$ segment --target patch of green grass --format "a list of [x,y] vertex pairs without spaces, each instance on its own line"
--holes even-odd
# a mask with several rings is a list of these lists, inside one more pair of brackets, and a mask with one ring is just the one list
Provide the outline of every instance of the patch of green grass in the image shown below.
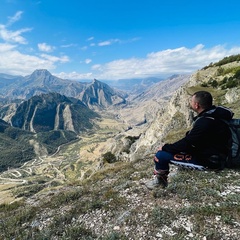
[[24,203],[21,201],[16,201],[11,204],[7,204],[5,203],[0,205],[0,213],[9,212],[13,211],[17,209],[22,206],[24,206]]
[[129,238],[123,234],[118,232],[113,232],[104,237],[101,237],[100,240],[128,240]]
[[83,224],[77,225],[71,224],[73,219],[72,211],[64,214],[60,215],[55,215],[51,223],[43,232],[43,233],[38,234],[41,236],[48,235],[49,239],[55,238],[58,237],[57,239],[84,239],[88,240],[92,239],[96,239],[96,235],[90,230],[86,228]]
[[68,204],[78,200],[83,196],[83,192],[79,189],[72,189],[74,190],[65,191],[61,191],[57,194],[53,195],[51,198],[46,200],[43,204],[43,206],[45,205],[48,207],[53,208],[57,208],[60,206]]
[[98,237],[90,230],[85,228],[85,227],[81,225],[79,226],[68,226],[64,231],[64,239],[73,239],[86,240],[90,240],[95,239]]
[[176,176],[174,176],[167,190],[169,192],[173,194],[178,195],[179,198],[186,199],[191,202],[198,201],[202,201],[206,200],[210,198],[214,198],[216,202],[217,201],[219,200],[219,191],[220,191],[225,187],[220,183],[218,182],[216,177],[217,177],[216,173],[212,172],[191,171],[185,170],[184,171],[180,171]]
[[159,227],[164,226],[162,225],[167,225],[171,224],[171,223],[176,217],[176,216],[175,212],[170,209],[171,208],[156,207],[152,210],[151,215],[151,222],[155,225]]
[[4,211],[0,213],[0,218],[5,220],[4,221],[0,221],[0,239],[2,235],[3,236],[6,236],[5,237],[1,239],[28,239],[26,238],[22,238],[20,237],[24,235],[24,232],[28,225],[26,223],[30,222],[32,220],[36,217],[37,209],[38,208],[33,207],[29,207],[22,205],[15,205],[15,209],[11,211],[6,211],[6,209],[4,209]]
[[23,197],[27,197],[25,198],[32,196],[37,193],[41,191],[41,190],[45,188],[44,184],[32,184],[30,185],[16,188],[13,192],[14,196],[18,198]]

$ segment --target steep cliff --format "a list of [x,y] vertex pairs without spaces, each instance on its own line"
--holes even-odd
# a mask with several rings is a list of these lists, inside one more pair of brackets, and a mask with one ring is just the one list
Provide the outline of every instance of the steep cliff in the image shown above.
[[10,120],[11,125],[22,129],[36,133],[41,132],[45,132],[53,130],[63,130],[72,131],[78,134],[82,131],[92,128],[92,124],[91,119],[98,117],[99,115],[91,110],[80,101],[80,100],[68,98],[64,96],[57,93],[50,93],[48,94],[42,94],[38,96],[35,96],[28,100],[21,103],[17,108]]
[[104,108],[108,107],[112,105],[124,104],[126,101],[123,95],[122,95],[111,88],[106,84],[95,79],[92,83],[87,86],[85,90],[81,92],[80,97],[80,98],[88,107],[92,108],[97,107]]

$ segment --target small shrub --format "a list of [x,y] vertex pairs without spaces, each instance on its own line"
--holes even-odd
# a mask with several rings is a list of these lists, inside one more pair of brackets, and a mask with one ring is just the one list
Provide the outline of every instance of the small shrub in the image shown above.
[[201,87],[208,87],[208,84],[207,83],[203,83],[202,82]]
[[233,77],[237,79],[240,79],[240,69],[238,69],[234,75]]
[[102,240],[128,240],[129,238],[120,233],[116,232],[113,232],[111,233],[105,237],[102,238]]
[[113,153],[109,152],[106,153],[101,156],[103,156],[103,160],[104,162],[113,163],[117,161],[116,157]]
[[96,236],[89,230],[82,226],[70,226],[65,229],[65,233],[64,235],[65,239],[85,239],[87,240],[96,239]]

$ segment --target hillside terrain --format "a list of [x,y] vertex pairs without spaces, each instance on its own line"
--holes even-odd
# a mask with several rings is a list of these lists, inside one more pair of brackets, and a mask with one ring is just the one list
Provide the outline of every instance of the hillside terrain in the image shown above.
[[[139,100],[122,106],[117,105],[116,110],[110,109],[101,112],[101,117],[95,120],[96,128],[83,134],[75,142],[60,146],[57,152],[40,157],[27,162],[23,166],[5,171],[0,176],[1,203],[0,210],[0,230],[0,239],[140,239],[175,239],[238,240],[240,233],[240,169],[226,169],[220,172],[181,170],[172,165],[169,186],[165,189],[150,191],[145,187],[144,182],[152,177],[153,167],[153,157],[157,147],[165,142],[172,142],[180,138],[191,126],[193,114],[188,107],[189,96],[196,91],[203,89],[210,91],[213,95],[215,104],[230,107],[234,112],[236,118],[240,118],[240,88],[239,79],[240,65],[238,56],[233,56],[205,67],[190,76],[169,95],[156,103],[156,109],[151,110],[152,117],[141,120],[132,116],[139,112],[133,108],[140,109],[141,104],[150,107],[152,99]],[[157,98],[152,89],[152,96]],[[145,92],[143,96],[150,96]]]
[[17,104],[7,104],[1,109],[0,114],[2,117],[0,128],[0,135],[1,141],[0,145],[1,149],[0,162],[0,172],[13,167],[19,167],[24,163],[32,159],[34,159],[43,155],[52,154],[57,151],[58,147],[71,141],[77,140],[80,133],[88,131],[92,129],[94,125],[93,120],[100,117],[97,113],[91,110],[78,99],[68,98],[58,93],[48,93],[34,96],[30,99]]

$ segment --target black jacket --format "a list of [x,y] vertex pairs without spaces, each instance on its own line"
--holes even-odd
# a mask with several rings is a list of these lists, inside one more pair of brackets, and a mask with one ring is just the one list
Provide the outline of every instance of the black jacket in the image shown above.
[[173,153],[173,154],[183,152],[191,154],[197,158],[202,165],[210,156],[222,154],[227,156],[228,150],[228,142],[231,134],[227,124],[223,121],[221,119],[228,121],[232,119],[233,115],[232,111],[226,108],[222,107],[217,107],[213,106],[213,107],[202,112],[194,119],[195,121],[191,130],[187,132],[185,137],[178,141],[172,144],[165,144],[161,150]]

